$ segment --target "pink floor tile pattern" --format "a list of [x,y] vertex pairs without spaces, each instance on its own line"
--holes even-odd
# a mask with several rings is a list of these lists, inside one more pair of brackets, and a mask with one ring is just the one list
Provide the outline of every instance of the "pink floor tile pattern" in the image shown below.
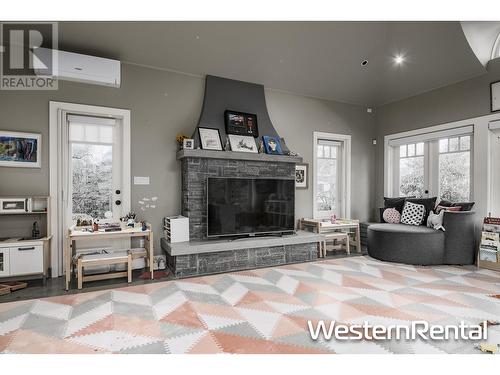
[[[500,320],[500,299],[490,296],[500,292],[500,275],[492,271],[478,270],[473,267],[420,267],[380,262],[367,257],[354,257],[246,271],[156,283],[102,291],[68,295],[18,302],[0,304],[0,352],[5,353],[478,353],[472,342],[374,341],[312,341],[309,336],[306,321],[333,320],[345,323],[406,324],[413,320],[426,320],[432,323],[454,324],[462,320],[473,324],[486,320]],[[489,342],[500,343],[500,325],[489,328]]]

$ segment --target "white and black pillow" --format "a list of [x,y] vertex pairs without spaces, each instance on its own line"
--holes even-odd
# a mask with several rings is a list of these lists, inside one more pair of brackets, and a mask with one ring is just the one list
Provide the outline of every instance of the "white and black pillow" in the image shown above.
[[426,212],[424,204],[418,204],[406,201],[404,205],[403,211],[401,217],[401,224],[415,225],[417,226],[422,224],[424,220],[425,216],[425,212]]

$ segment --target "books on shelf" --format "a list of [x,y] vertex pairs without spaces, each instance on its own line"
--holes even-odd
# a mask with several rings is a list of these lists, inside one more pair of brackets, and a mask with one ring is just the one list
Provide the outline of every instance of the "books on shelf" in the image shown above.
[[484,220],[480,246],[479,253],[479,260],[483,261],[494,262],[496,263],[499,262],[500,250],[500,218],[487,217]]

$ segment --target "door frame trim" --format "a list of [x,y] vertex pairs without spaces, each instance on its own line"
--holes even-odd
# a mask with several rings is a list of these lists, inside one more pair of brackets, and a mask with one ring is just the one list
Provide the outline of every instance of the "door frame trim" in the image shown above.
[[52,277],[62,276],[63,272],[63,241],[65,233],[61,233],[59,220],[64,216],[60,214],[62,209],[60,202],[62,195],[61,185],[62,183],[62,172],[61,165],[62,161],[59,157],[62,151],[62,134],[64,118],[63,114],[67,112],[86,115],[97,115],[105,117],[114,117],[122,121],[123,141],[121,153],[123,168],[123,184],[122,188],[123,206],[124,213],[130,211],[131,199],[131,117],[130,110],[108,107],[53,101],[49,101],[49,183],[50,205],[49,227],[52,236],[51,247],[51,257]]

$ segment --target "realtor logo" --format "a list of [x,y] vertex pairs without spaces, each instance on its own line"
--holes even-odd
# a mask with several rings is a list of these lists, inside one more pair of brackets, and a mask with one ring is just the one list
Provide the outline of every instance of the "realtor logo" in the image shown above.
[[0,39],[1,43],[0,52],[0,90],[57,90],[57,85],[57,48],[57,23],[43,22],[28,23],[24,22],[1,22],[0,27]]

